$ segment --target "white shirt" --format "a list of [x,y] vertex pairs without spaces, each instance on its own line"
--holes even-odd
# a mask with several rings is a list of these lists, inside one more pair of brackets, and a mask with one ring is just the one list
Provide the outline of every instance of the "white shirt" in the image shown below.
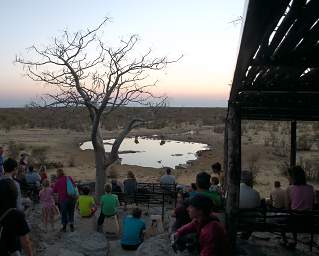
[[163,175],[160,179],[160,184],[167,184],[171,185],[172,184],[176,184],[176,180],[175,176],[171,175],[168,175],[167,174]]
[[258,192],[254,189],[244,183],[241,183],[240,186],[240,193],[239,208],[246,208],[250,209],[251,208],[256,208],[260,206],[260,196]]

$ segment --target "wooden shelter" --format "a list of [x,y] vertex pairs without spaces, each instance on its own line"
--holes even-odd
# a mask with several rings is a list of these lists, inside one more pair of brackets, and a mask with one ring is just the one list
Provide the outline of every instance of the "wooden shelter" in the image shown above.
[[296,120],[319,120],[319,0],[251,0],[246,2],[245,13],[239,52],[229,99],[225,130],[225,164],[227,197],[226,204],[226,214],[228,231],[234,246],[236,235],[236,213],[239,203],[239,190],[241,171],[241,120],[279,120],[291,121],[291,165],[295,165],[296,157]]

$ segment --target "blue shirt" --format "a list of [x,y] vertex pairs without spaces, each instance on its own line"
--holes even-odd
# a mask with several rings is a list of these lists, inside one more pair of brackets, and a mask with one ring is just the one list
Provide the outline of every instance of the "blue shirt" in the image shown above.
[[122,235],[121,244],[130,245],[136,245],[141,243],[142,242],[141,235],[142,231],[146,228],[145,226],[145,222],[139,218],[135,218],[131,216],[128,216],[124,219],[123,224],[123,231]]

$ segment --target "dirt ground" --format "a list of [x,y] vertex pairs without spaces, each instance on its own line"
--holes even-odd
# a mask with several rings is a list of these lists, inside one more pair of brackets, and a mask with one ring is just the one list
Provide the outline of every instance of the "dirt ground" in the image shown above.
[[[52,163],[62,163],[67,174],[72,176],[77,180],[87,181],[95,179],[95,168],[93,154],[91,150],[80,151],[79,145],[83,142],[89,140],[89,133],[58,129],[12,129],[8,131],[1,130],[0,143],[7,151],[9,141],[13,141],[20,145],[23,150],[31,154],[32,148],[39,147],[47,147],[46,161]],[[185,184],[189,184],[195,181],[195,177],[198,172],[203,171],[211,172],[210,165],[217,161],[223,163],[223,152],[224,138],[222,132],[216,133],[216,127],[210,126],[199,126],[189,125],[181,128],[167,128],[156,130],[141,128],[133,131],[129,136],[150,136],[155,134],[162,135],[167,139],[198,142],[209,144],[212,149],[200,153],[198,159],[185,169],[176,169],[172,172],[177,178],[178,183]],[[274,180],[278,180],[282,182],[283,187],[287,187],[287,180],[282,174],[281,167],[284,163],[289,161],[289,156],[278,156],[278,154],[274,154],[274,147],[264,142],[268,135],[267,129],[248,129],[242,136],[242,168],[247,168],[254,169],[256,178],[255,187],[264,197],[268,197],[269,193],[272,188]],[[119,180],[123,180],[126,176],[127,171],[130,170],[134,172],[138,180],[142,182],[154,182],[158,181],[160,176],[164,174],[164,169],[149,168],[117,164],[111,167],[113,173],[117,174]],[[298,152],[298,156],[304,156],[315,159],[319,159],[319,151],[310,151],[306,153],[302,152]],[[113,138],[116,132],[104,131],[104,139],[108,139]],[[54,174],[57,168],[52,168],[48,170],[49,174]]]

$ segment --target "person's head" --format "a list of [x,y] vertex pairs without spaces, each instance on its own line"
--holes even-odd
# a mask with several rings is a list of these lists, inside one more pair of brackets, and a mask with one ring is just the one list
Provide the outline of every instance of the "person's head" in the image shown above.
[[166,173],[167,175],[171,175],[171,169],[170,168],[166,168]]
[[248,186],[252,187],[253,185],[253,177],[252,172],[247,170],[243,170],[241,173],[241,183],[243,183],[247,185]]
[[196,191],[197,189],[197,187],[195,183],[191,183],[191,187],[192,191]]
[[61,177],[65,175],[64,172],[65,171],[61,168],[57,169],[57,178]]
[[127,176],[127,178],[131,179],[135,179],[135,176],[133,172],[132,171],[128,171]]
[[4,161],[3,166],[4,172],[10,174],[14,174],[16,171],[18,165],[17,161],[11,158],[9,158]]
[[187,209],[190,217],[192,219],[196,218],[199,219],[204,219],[209,217],[213,209],[213,204],[212,200],[208,197],[201,194],[198,194],[189,200],[189,205]]
[[141,209],[137,208],[134,208],[132,211],[132,216],[135,218],[140,218],[142,214],[142,213]]
[[300,166],[294,166],[293,168],[292,166],[293,181],[293,185],[306,185],[306,176],[304,171],[302,167]]
[[44,179],[42,182],[42,186],[46,188],[50,186],[50,183],[48,179]]
[[212,177],[211,180],[212,185],[218,185],[219,183],[219,179],[216,177]]
[[82,191],[84,195],[89,195],[90,193],[90,188],[86,186],[84,187],[83,187]]
[[280,181],[275,181],[274,184],[275,189],[276,188],[280,188],[281,184],[280,185]]
[[221,173],[221,164],[219,162],[215,162],[217,163],[214,163],[211,167],[214,173],[218,174]]
[[112,192],[112,185],[110,183],[106,183],[104,187],[105,192],[109,194],[110,193]]
[[18,194],[16,186],[13,180],[9,179],[4,179],[0,180],[0,215],[1,215],[7,210],[11,208],[16,208],[16,205]]
[[196,185],[198,189],[205,190],[209,190],[210,185],[210,181],[211,177],[208,173],[204,172],[200,172],[202,173],[198,173],[196,177]]
[[46,166],[45,165],[41,165],[39,171],[41,173],[47,172],[46,171]]

